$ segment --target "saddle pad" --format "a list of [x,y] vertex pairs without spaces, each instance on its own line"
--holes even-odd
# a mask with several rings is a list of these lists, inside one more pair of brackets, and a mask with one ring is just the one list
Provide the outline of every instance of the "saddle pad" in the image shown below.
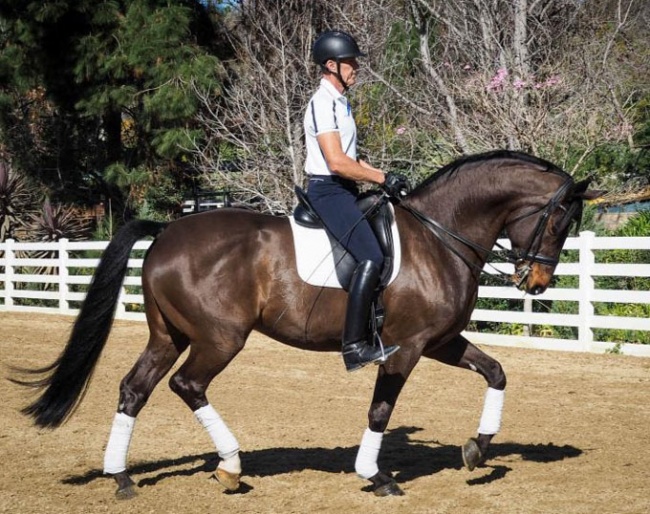
[[[334,257],[330,241],[324,229],[307,228],[296,223],[293,216],[289,216],[290,224],[292,229],[298,274],[303,281],[315,286],[336,288],[343,289],[338,279],[335,269]],[[393,282],[399,272],[401,263],[401,249],[398,228],[393,218],[391,229],[394,245],[394,260],[392,273],[387,285]]]

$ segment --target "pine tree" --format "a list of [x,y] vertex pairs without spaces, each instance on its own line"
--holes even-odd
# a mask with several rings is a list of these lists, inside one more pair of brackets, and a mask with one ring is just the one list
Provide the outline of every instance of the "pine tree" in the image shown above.
[[[15,159],[33,175],[38,175],[53,190],[66,197],[85,186],[115,196],[108,184],[114,184],[132,209],[147,198],[151,202],[172,203],[178,199],[162,200],[165,195],[155,193],[160,186],[178,192],[183,179],[182,166],[184,141],[192,132],[192,119],[197,109],[197,101],[192,92],[192,83],[216,91],[220,90],[222,74],[220,60],[228,46],[223,44],[218,28],[218,12],[195,0],[168,2],[164,0],[61,0],[45,3],[34,0],[5,0],[0,8],[0,78],[5,79],[0,94],[0,136]],[[52,110],[52,116],[41,120],[48,135],[41,160],[30,156],[25,117],[19,114],[25,110],[26,97],[40,86]]]

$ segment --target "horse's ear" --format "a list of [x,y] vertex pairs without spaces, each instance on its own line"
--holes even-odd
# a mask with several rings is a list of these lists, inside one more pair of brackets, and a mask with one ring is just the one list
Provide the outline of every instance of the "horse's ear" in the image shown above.
[[608,193],[604,190],[587,190],[578,196],[584,200],[593,200],[601,197]]
[[587,189],[592,179],[590,177],[586,179],[576,183],[573,188],[572,193],[572,198],[579,198],[585,200],[593,200],[601,197],[607,193],[603,190],[589,190]]

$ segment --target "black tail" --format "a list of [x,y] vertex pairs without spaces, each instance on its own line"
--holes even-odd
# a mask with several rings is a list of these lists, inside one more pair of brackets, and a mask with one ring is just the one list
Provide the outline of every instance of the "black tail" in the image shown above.
[[23,413],[34,418],[35,424],[41,427],[55,428],[61,425],[75,410],[87,389],[91,376],[111,330],[113,319],[131,250],[137,241],[147,236],[156,236],[166,227],[166,223],[136,220],[129,223],[118,232],[103,253],[65,348],[56,361],[47,367],[33,370],[17,370],[30,375],[43,375],[42,379],[30,380],[10,379],[17,384],[45,390],[36,401],[22,410]]

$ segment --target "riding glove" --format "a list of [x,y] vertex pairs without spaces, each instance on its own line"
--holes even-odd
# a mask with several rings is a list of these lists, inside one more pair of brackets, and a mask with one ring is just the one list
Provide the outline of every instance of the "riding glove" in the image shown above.
[[390,197],[398,199],[398,200],[406,196],[411,190],[411,186],[407,178],[402,175],[388,172],[386,175],[384,184],[381,187]]

